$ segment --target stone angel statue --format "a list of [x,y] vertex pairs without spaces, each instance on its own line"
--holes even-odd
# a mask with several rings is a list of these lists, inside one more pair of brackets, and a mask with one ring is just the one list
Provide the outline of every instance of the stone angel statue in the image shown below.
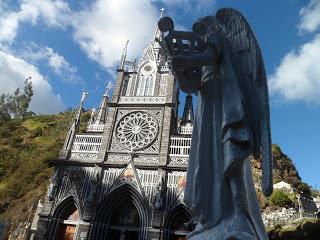
[[198,100],[193,131],[184,201],[191,210],[197,223],[195,230],[187,238],[193,240],[268,239],[262,220],[251,172],[249,156],[252,154],[256,159],[261,159],[263,168],[262,187],[263,193],[268,197],[272,192],[272,162],[268,94],[267,80],[260,48],[252,30],[249,24],[241,13],[234,9],[225,8],[218,10],[215,16],[203,17],[193,24],[192,32],[184,32],[174,31],[173,21],[168,17],[161,19],[158,24],[161,31],[169,32],[165,38],[165,44],[169,57],[169,64],[183,91],[197,94]]

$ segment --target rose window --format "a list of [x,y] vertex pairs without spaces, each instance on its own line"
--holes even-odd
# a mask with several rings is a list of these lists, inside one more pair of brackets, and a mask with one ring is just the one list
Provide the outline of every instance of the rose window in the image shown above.
[[133,112],[123,117],[118,124],[116,130],[116,135],[120,143],[126,148],[132,150],[140,149],[145,147],[152,143],[155,139],[158,131],[158,126],[157,122],[153,117],[148,114],[144,112]]

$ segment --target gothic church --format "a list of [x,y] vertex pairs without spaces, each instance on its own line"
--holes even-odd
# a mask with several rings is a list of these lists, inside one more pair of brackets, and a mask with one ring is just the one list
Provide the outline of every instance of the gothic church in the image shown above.
[[183,198],[193,122],[192,96],[187,95],[182,118],[178,118],[179,102],[179,86],[166,64],[166,54],[159,43],[163,37],[157,28],[154,35],[138,63],[126,61],[126,48],[123,52],[111,98],[109,92],[112,88],[108,86],[97,111],[93,111],[85,133],[79,133],[79,125],[85,99],[88,94],[84,93],[66,137],[65,143],[59,154],[59,158],[52,161],[55,168],[45,201],[37,216],[37,223],[32,234],[32,239],[70,240],[75,239],[142,240],[146,239],[155,240],[163,239],[182,240],[192,229],[191,214],[183,202]]

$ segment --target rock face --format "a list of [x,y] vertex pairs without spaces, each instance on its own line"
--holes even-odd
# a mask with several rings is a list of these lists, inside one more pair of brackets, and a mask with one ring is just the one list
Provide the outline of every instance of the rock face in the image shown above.
[[[310,204],[307,200],[311,199],[311,194],[310,188],[307,184],[302,182],[297,170],[294,165],[292,161],[288,156],[283,153],[278,145],[273,144],[272,149],[274,163],[273,180],[274,184],[283,181],[291,185],[296,192],[303,192],[303,198],[306,199],[306,205],[310,206],[315,204]],[[251,161],[253,180],[254,180],[260,205],[262,210],[267,210],[268,212],[267,206],[270,212],[271,210],[280,209],[273,205],[270,200],[263,196],[261,189],[261,179],[262,173],[261,164],[260,160],[257,160],[252,158]],[[314,206],[307,208],[309,209],[313,209],[314,211]]]
[[[292,161],[288,156],[283,153],[278,145],[274,144],[273,143],[272,150],[274,163],[273,180],[274,184],[283,181],[290,184],[293,188],[298,189],[306,188],[306,193],[307,191],[309,196],[310,187],[306,184],[302,182],[297,170],[294,165]],[[262,172],[261,171],[261,164],[260,160],[251,159],[253,160],[251,162],[254,180],[258,187],[261,185],[261,180],[260,182]]]
[[287,196],[289,196],[291,203],[285,208],[278,206],[271,201],[273,194],[270,198],[266,198],[262,193],[261,188],[261,180],[262,172],[260,160],[251,159],[251,163],[252,171],[258,197],[262,211],[263,220],[266,226],[285,225],[303,217],[315,217],[318,210],[316,205],[311,195],[311,191],[309,185],[302,182],[300,177],[291,159],[281,151],[280,147],[274,144],[272,150],[274,163],[273,180],[274,184],[278,183],[282,181],[291,185],[293,191],[284,191]]

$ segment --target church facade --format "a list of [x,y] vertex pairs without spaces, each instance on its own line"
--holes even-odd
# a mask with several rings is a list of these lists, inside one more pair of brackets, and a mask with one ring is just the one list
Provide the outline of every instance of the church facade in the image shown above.
[[54,165],[54,171],[46,198],[41,209],[38,213],[38,220],[32,236],[33,239],[92,239],[133,240],[184,239],[192,229],[191,214],[183,202],[183,198],[193,122],[192,98],[190,94],[186,98],[182,119],[178,117],[179,107],[179,85],[166,65],[166,54],[159,43],[163,39],[160,32],[157,28],[154,35],[138,63],[126,61],[126,49],[124,50],[111,97],[109,95],[110,85],[102,98],[98,111],[93,111],[85,133],[79,133],[79,125],[86,93],[84,93],[59,155],[58,159],[51,161]]

